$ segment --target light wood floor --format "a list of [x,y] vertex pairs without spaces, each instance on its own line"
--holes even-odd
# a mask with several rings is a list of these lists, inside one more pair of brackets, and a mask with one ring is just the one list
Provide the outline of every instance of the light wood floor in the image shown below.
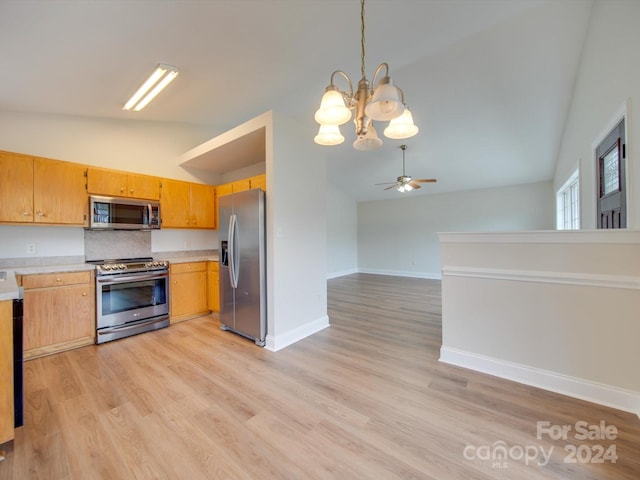
[[[26,425],[19,429],[5,461],[0,463],[0,479],[242,479],[516,479],[640,479],[640,419],[636,416],[439,363],[441,332],[439,281],[357,274],[329,281],[329,313],[332,326],[275,354],[231,333],[219,331],[217,319],[207,317],[177,324],[163,330],[26,362]],[[567,440],[536,439],[537,421],[549,421],[551,425],[600,424],[615,425],[619,431],[616,440],[578,441],[571,432]],[[615,444],[617,463],[565,463],[566,457],[584,460],[598,455],[599,444],[605,450]],[[483,459],[489,450],[506,445],[509,457],[503,462]],[[540,467],[540,447],[551,453],[549,464]],[[539,452],[536,460],[519,459],[520,451]],[[569,457],[572,447],[580,456]]]

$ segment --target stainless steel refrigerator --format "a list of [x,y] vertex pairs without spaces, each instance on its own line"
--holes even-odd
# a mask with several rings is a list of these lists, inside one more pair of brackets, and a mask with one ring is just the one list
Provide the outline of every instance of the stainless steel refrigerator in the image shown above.
[[222,329],[231,331],[251,339],[259,346],[265,346],[266,328],[266,286],[265,263],[265,203],[264,192],[258,188],[219,197],[218,204],[220,271],[220,320]]

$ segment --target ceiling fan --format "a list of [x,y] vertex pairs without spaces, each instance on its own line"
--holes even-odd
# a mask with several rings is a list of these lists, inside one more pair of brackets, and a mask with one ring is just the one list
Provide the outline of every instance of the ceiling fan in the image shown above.
[[375,185],[391,185],[384,190],[388,190],[394,188],[400,192],[407,192],[412,190],[421,188],[420,183],[434,183],[438,180],[431,178],[433,179],[413,179],[412,177],[405,174],[405,152],[407,148],[407,145],[401,145],[402,152],[403,167],[402,176],[397,177],[396,182],[379,183]]

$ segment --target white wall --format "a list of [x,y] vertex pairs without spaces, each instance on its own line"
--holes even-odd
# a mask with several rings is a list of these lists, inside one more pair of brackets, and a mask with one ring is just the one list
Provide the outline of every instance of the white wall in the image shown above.
[[583,230],[498,233],[442,233],[442,309],[443,341],[440,360],[450,363],[640,414],[640,377],[637,370],[640,361],[638,312],[640,308],[640,277],[635,259],[640,258],[640,231]]
[[326,161],[322,150],[309,141],[297,122],[271,111],[272,121],[266,132],[267,216],[267,246],[268,276],[267,287],[269,300],[267,348],[277,350],[328,326],[326,272],[327,260],[326,223]]
[[208,180],[207,174],[193,170],[189,171],[178,166],[178,159],[180,155],[218,133],[208,127],[173,123],[168,123],[114,120],[57,115],[0,112],[0,149],[78,163],[203,183],[216,183],[215,179]]
[[327,230],[326,234],[327,240],[327,277],[332,278],[357,272],[357,202],[330,182],[327,185]]
[[559,155],[554,181],[554,188],[559,189],[575,168],[576,164],[580,164],[581,214],[582,228],[595,228],[596,222],[595,199],[596,191],[594,147],[607,131],[614,126],[615,119],[628,108],[627,135],[628,228],[640,228],[640,169],[637,165],[640,140],[640,122],[634,119],[640,118],[640,63],[637,59],[640,42],[640,2],[627,0],[608,0],[594,3],[591,20]]
[[[69,256],[84,256],[84,229],[75,227],[69,227],[23,226],[11,226],[1,225],[0,230],[0,258],[10,259],[17,258]],[[26,248],[27,244],[34,244],[36,248],[36,253],[27,253]]]
[[396,200],[362,202],[358,204],[358,270],[362,272],[429,278],[440,278],[440,245],[436,233],[442,231],[502,231],[550,229],[554,227],[553,195],[550,181],[530,184],[460,192],[415,196],[408,195]]
[[[67,161],[202,183],[217,183],[215,176],[192,170],[188,171],[178,166],[178,159],[181,154],[213,136],[211,129],[205,126],[112,120],[56,115],[0,112],[0,150],[11,151]],[[12,258],[46,256],[84,256],[84,234],[82,228],[72,227],[4,226],[0,227],[0,258]],[[166,230],[152,233],[152,251],[196,250],[217,248],[217,235],[196,230]],[[37,243],[37,254],[25,254],[26,243]]]

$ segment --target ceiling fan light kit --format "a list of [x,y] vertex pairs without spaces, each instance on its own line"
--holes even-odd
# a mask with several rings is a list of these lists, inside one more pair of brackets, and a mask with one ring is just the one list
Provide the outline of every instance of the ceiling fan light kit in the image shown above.
[[[354,120],[357,138],[353,145],[356,150],[368,151],[378,148],[383,144],[373,126],[373,121],[390,121],[389,126],[384,130],[385,136],[395,139],[409,138],[417,134],[418,129],[413,123],[413,117],[405,105],[403,91],[395,85],[389,75],[389,67],[387,63],[381,63],[375,71],[371,88],[365,73],[365,26],[364,22],[365,0],[361,0],[361,78],[354,93],[351,80],[347,74],[340,70],[335,71],[331,74],[330,83],[326,88],[319,108],[315,114],[315,121],[320,124],[320,130],[313,140],[320,145],[336,145],[342,143],[344,139],[339,130],[339,125],[343,125],[351,119],[353,109],[355,113]],[[349,91],[341,91],[335,86],[334,79],[337,74],[347,81]],[[374,91],[373,87],[378,76],[384,69],[384,74]],[[336,127],[328,130],[327,126]]]
[[437,179],[414,179],[410,176],[406,175],[405,170],[405,152],[407,148],[407,145],[401,145],[400,147],[403,153],[403,166],[402,175],[398,177],[395,182],[379,183],[375,185],[390,185],[383,190],[389,190],[395,188],[399,192],[404,193],[421,188],[420,183],[435,183]]

